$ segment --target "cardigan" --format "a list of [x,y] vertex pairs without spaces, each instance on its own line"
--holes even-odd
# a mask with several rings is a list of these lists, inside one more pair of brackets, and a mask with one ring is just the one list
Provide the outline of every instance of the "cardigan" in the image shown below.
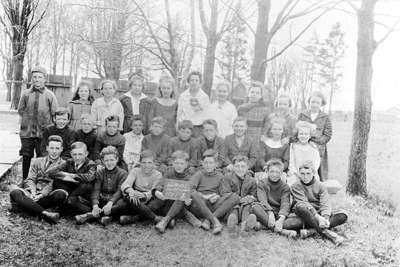
[[48,125],[52,124],[52,119],[58,106],[57,99],[53,92],[46,88],[37,89],[33,87],[29,88],[31,89],[23,90],[18,107],[18,113],[20,116],[20,131],[19,133],[21,138],[41,138],[43,131]]
[[258,155],[258,150],[255,143],[246,135],[240,147],[238,145],[236,142],[236,139],[234,134],[233,134],[226,137],[224,142],[225,146],[225,154],[228,166],[230,164],[231,164],[234,157],[240,154],[241,155],[247,156],[249,159],[249,169],[253,168],[256,162]]

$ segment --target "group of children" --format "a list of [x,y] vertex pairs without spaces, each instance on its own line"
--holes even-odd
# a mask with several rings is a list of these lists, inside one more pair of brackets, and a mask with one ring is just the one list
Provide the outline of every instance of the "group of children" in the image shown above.
[[[321,181],[327,178],[327,155],[326,144],[330,139],[332,132],[329,117],[320,110],[325,100],[321,93],[313,92],[309,100],[309,110],[301,113],[297,119],[290,114],[291,102],[289,95],[281,95],[276,98],[274,111],[270,111],[262,102],[262,85],[255,83],[249,90],[248,103],[239,106],[237,114],[234,105],[227,100],[230,89],[227,83],[217,84],[217,101],[210,104],[207,96],[201,89],[201,74],[193,71],[188,78],[189,89],[182,93],[178,101],[174,100],[173,81],[165,78],[160,80],[160,96],[149,101],[143,94],[143,79],[135,76],[129,83],[131,90],[119,99],[115,98],[115,83],[107,80],[102,82],[101,87],[104,96],[93,101],[88,82],[81,83],[69,107],[53,110],[55,105],[51,106],[50,114],[54,115],[54,124],[40,128],[41,136],[38,156],[32,163],[21,187],[15,186],[9,195],[14,209],[21,209],[40,216],[50,223],[57,223],[60,213],[73,215],[77,223],[81,224],[98,219],[103,226],[108,224],[116,217],[122,225],[146,219],[154,222],[156,230],[162,233],[169,227],[174,227],[177,218],[184,218],[192,225],[219,234],[223,227],[220,221],[226,221],[228,229],[233,230],[238,227],[243,231],[268,229],[292,237],[298,236],[306,237],[318,232],[338,244],[344,239],[329,229],[345,222],[347,218],[346,212],[332,212],[327,191]],[[191,186],[190,197],[185,200],[169,200],[164,194],[165,182],[170,179],[185,181]],[[36,99],[48,91],[34,86],[20,100],[31,102],[29,93]],[[18,110],[22,118],[27,116],[24,110],[28,106],[23,103]],[[22,151],[27,141],[21,135]],[[57,208],[57,212],[47,211],[49,207]],[[29,157],[33,158],[33,149],[31,144]]]

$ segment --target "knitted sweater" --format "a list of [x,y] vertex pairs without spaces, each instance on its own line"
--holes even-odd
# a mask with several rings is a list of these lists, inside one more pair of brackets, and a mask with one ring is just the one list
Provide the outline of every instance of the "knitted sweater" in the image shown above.
[[298,181],[292,185],[291,190],[293,198],[295,204],[300,203],[309,203],[317,212],[323,216],[331,216],[331,207],[329,201],[329,197],[328,192],[325,186],[320,182],[314,178],[309,184],[305,184],[300,181]]
[[91,197],[92,201],[92,205],[98,204],[100,197],[114,203],[120,199],[121,195],[121,185],[125,180],[127,176],[127,172],[119,167],[115,167],[112,171],[105,168],[101,169],[96,172],[95,178],[95,182]]
[[215,171],[211,172],[207,172],[204,170],[200,170],[197,172],[192,176],[190,180],[192,187],[192,189],[197,191],[205,195],[208,195],[216,193],[216,194],[221,195],[222,193],[222,181],[223,177],[222,173]]
[[257,191],[257,196],[258,200],[263,206],[267,211],[271,211],[275,214],[286,216],[288,216],[290,209],[290,189],[288,185],[281,180],[277,182],[271,182],[268,178],[263,180],[258,184]]

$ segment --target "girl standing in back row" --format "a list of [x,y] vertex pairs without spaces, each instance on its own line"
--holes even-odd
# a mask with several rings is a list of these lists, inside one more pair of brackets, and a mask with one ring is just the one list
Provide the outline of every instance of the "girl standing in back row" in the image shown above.
[[81,114],[91,114],[91,108],[93,101],[94,103],[94,98],[91,92],[92,86],[90,82],[86,81],[81,81],[78,85],[77,89],[74,94],[72,99],[69,103],[68,107],[71,117],[70,124],[70,128],[75,131],[81,129]]
[[326,181],[328,178],[328,157],[327,144],[330,140],[332,135],[332,126],[330,118],[328,114],[324,113],[321,109],[326,104],[326,100],[323,94],[319,91],[315,91],[311,93],[308,101],[309,107],[308,109],[300,113],[298,119],[300,121],[306,121],[311,123],[315,125],[316,129],[312,134],[311,139],[317,146],[320,154],[321,160],[320,167],[318,171],[321,181]]
[[175,99],[175,85],[174,81],[169,77],[165,76],[160,78],[159,85],[159,96],[153,99],[151,105],[149,116],[150,121],[156,117],[162,117],[167,121],[164,131],[168,136],[172,137],[176,135],[176,125],[177,111],[178,107],[177,102]]

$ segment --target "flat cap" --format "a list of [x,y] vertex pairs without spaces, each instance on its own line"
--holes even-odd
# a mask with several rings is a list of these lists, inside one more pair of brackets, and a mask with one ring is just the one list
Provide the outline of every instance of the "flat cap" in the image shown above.
[[33,66],[35,67],[32,67],[31,73],[38,72],[42,73],[46,76],[47,74],[46,69],[42,67],[38,66]]

